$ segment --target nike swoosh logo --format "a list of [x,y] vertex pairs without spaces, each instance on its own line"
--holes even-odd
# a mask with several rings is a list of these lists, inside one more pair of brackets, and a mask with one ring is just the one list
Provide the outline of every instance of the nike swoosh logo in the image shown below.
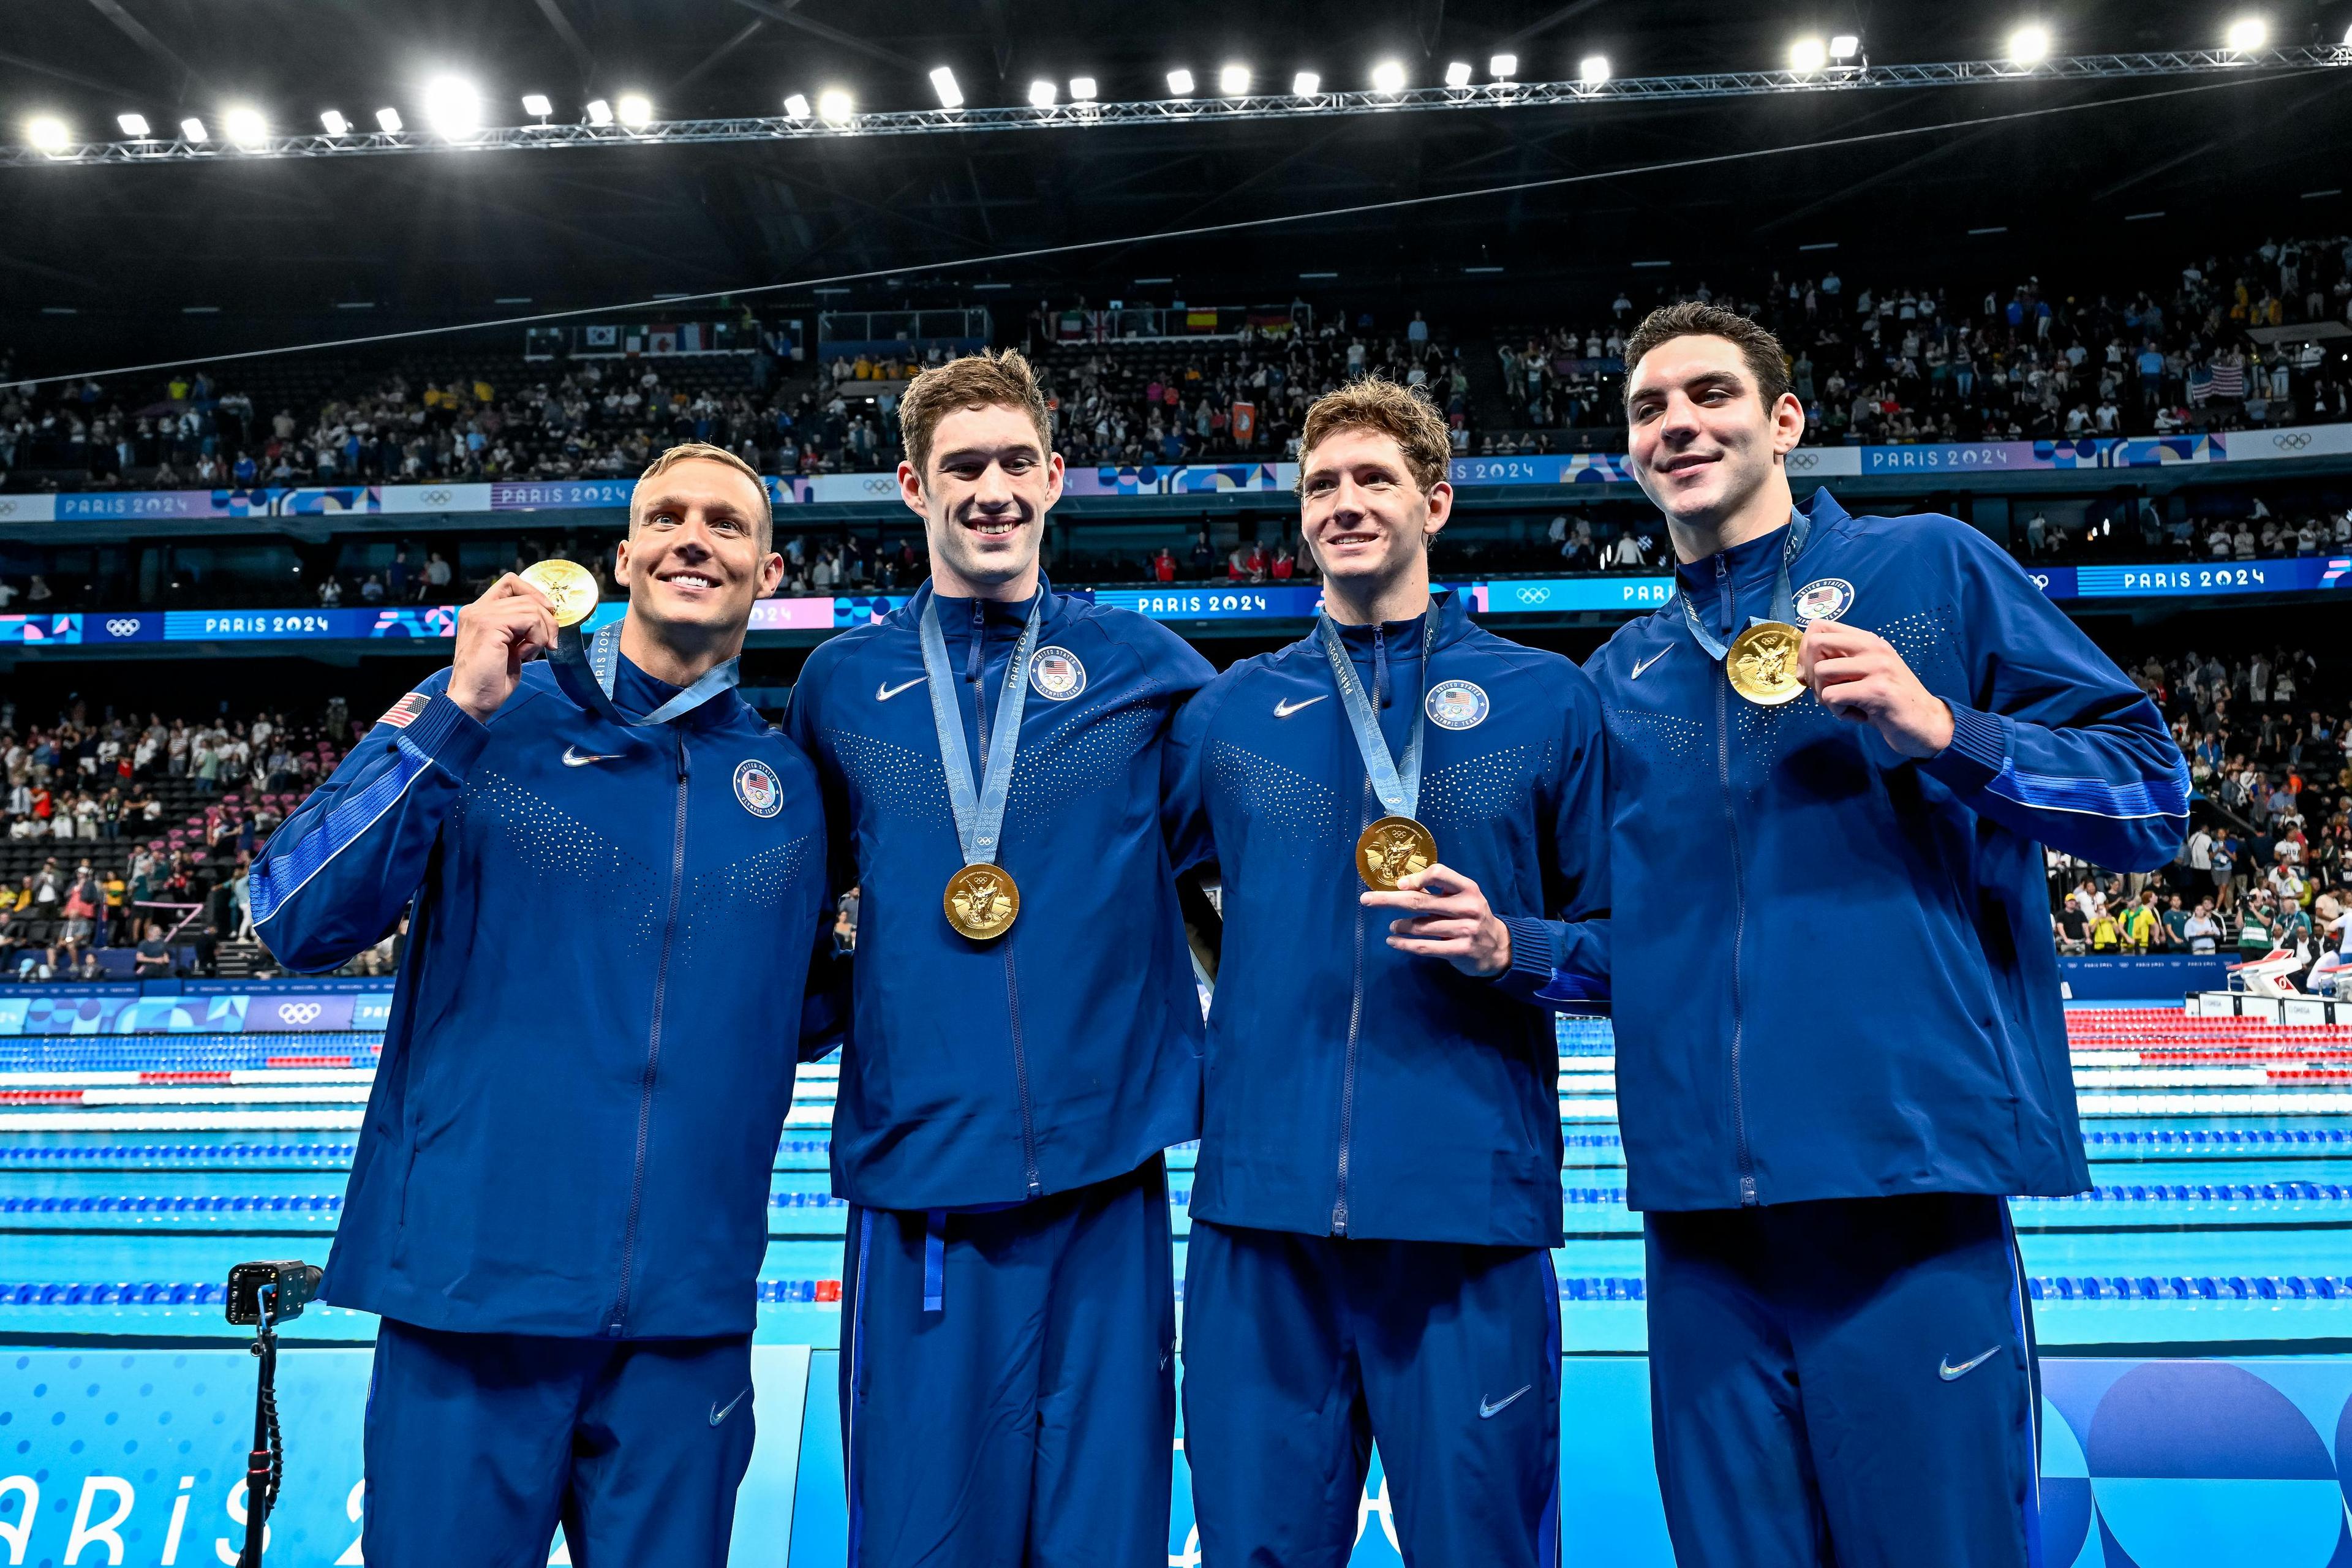
[[1998,1344],[1986,1350],[1969,1361],[1955,1368],[1946,1357],[1939,1363],[1939,1375],[1943,1381],[1951,1382],[1959,1378],[1991,1358],[2001,1347]]
[[561,760],[566,767],[579,767],[607,760],[617,760],[621,753],[597,754],[580,752],[575,746],[567,745]]
[[1637,663],[1633,668],[1629,679],[1637,679],[1646,670],[1672,651],[1671,647],[1653,656],[1648,659]]
[[1482,1396],[1479,1407],[1480,1419],[1490,1419],[1530,1391],[1534,1385],[1528,1384],[1498,1402],[1490,1404]]
[[1286,700],[1279,701],[1273,714],[1278,719],[1285,719],[1306,708],[1325,700],[1325,696],[1318,696],[1296,702]]
[[749,1385],[722,1408],[714,1404],[709,1415],[709,1425],[714,1427],[719,1426],[751,1390]]
[[928,677],[919,677],[894,687],[885,684],[877,685],[877,701],[886,701],[917,685],[923,684]]

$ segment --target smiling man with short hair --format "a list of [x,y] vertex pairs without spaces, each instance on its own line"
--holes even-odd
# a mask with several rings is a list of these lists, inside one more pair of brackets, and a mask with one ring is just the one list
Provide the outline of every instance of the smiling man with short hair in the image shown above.
[[780,575],[760,478],[727,451],[690,445],[667,451],[639,480],[614,574],[630,595],[625,616],[571,668],[541,659],[586,601],[559,604],[522,576],[505,574],[459,616],[451,665],[398,700],[257,857],[251,882],[256,933],[290,970],[329,971],[377,942],[407,914],[410,931],[322,1298],[381,1316],[365,1431],[365,1554],[378,1563],[544,1563],[559,1520],[577,1563],[724,1563],[736,1492],[753,1447],[750,1349],[772,1169],[802,1037],[822,1050],[833,1030],[826,1008],[803,1018],[803,992],[828,907],[821,794],[809,761],[732,689],[751,605]]
[[957,359],[917,377],[901,402],[901,500],[925,521],[932,577],[905,605],[813,651],[793,694],[788,727],[816,762],[828,795],[837,878],[861,889],[855,960],[856,1034],[845,1050],[832,1144],[835,1193],[849,1201],[841,1373],[853,1568],[1025,1563],[1040,1568],[1160,1568],[1165,1562],[1174,1421],[1172,1251],[1163,1149],[1198,1135],[1201,1014],[1161,824],[1161,750],[1171,715],[1212,671],[1175,634],[1139,616],[1055,593],[1037,564],[1046,519],[1063,483],[1042,395],[1024,357],[1009,351]]
[[1795,505],[1787,464],[1805,428],[1779,342],[1752,320],[1688,301],[1653,312],[1626,344],[1629,464],[1666,522],[1678,564],[1675,602],[1621,628],[1588,665],[1609,712],[1616,1079],[1632,1207],[1643,1212],[1654,1436],[1669,1531],[1682,1568],[1811,1568],[1824,1562],[2019,1568],[2037,1557],[2034,1351],[2005,1194],[2067,1195],[2089,1186],[2051,939],[2042,845],[2112,868],[2152,869],[2169,860],[2186,825],[2187,771],[2158,710],[1995,543],[1952,517],[1850,517],[1825,489]]
[[1563,1238],[1554,1026],[1546,1006],[1578,995],[1563,973],[1600,971],[1590,925],[1607,913],[1601,715],[1591,684],[1567,658],[1508,643],[1472,623],[1464,594],[1430,587],[1428,547],[1452,511],[1446,422],[1417,392],[1367,379],[1322,396],[1306,415],[1300,476],[1302,531],[1324,576],[1324,611],[1312,635],[1228,669],[1180,715],[1171,758],[1179,868],[1213,863],[1222,883],[1224,938],[1209,1029],[1204,1128],[1195,1173],[1185,1286],[1185,1433],[1204,1564],[1342,1564],[1354,1542],[1370,1449],[1378,1441],[1405,1561],[1415,1563],[1551,1564],[1559,1548],[1559,1307],[1549,1249]]

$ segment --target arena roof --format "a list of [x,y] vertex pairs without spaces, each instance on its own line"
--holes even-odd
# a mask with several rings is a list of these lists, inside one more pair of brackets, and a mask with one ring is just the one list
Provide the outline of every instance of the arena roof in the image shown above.
[[[2132,258],[2193,247],[2216,216],[2309,234],[2351,227],[2339,187],[2352,69],[2155,80],[2025,80],[1979,87],[1330,118],[513,153],[457,150],[418,157],[0,169],[0,339],[152,337],[159,323],[193,353],[254,342],[256,317],[406,323],[626,300],[845,273],[876,273],[831,305],[1147,293],[1232,302],[1333,289],[1409,293],[1457,314],[1478,300],[1615,287],[1634,261],[1902,268],[1928,282],[1957,258],[2000,255],[2028,268],[2070,252]],[[419,123],[429,80],[454,72],[478,86],[488,123],[524,123],[523,95],[545,94],[552,124],[641,93],[662,121],[780,113],[785,96],[846,90],[861,110],[935,108],[934,68],[946,65],[972,106],[1024,104],[1034,82],[1090,78],[1105,100],[1165,97],[1170,69],[1191,68],[1206,95],[1224,64],[1245,61],[1262,84],[1312,69],[1329,89],[1362,88],[1385,59],[1424,85],[1458,59],[1486,82],[1495,54],[1516,55],[1521,80],[1569,80],[1594,55],[1620,76],[1782,68],[1798,37],[1852,36],[1874,65],[1997,58],[2030,9],[1830,1],[1737,11],[1699,0],[1202,4],[1160,8],[1009,0],[750,0],[624,5],[609,0],[444,0],[400,5],[255,0],[227,11],[185,0],[59,0],[0,50],[0,138],[21,142],[30,117],[51,114],[93,139],[132,113],[163,130],[196,116],[219,138],[232,105],[307,130],[330,108],[364,127],[386,106]],[[2352,25],[2352,0],[2226,5],[2163,0],[2077,0],[2035,10],[2066,54],[2217,47],[2231,19],[2261,12],[2275,43],[2336,45]],[[1167,236],[1206,225],[1360,205],[1363,210],[1254,232]],[[1378,205],[1579,176],[1612,176],[1401,209]],[[1133,243],[1019,261],[1005,253],[1124,237]],[[1727,165],[1656,166],[1757,147],[1798,149]]]

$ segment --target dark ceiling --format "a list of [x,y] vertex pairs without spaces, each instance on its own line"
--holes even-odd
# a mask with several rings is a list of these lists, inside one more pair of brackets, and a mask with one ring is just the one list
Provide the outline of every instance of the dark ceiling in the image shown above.
[[[2344,199],[2303,193],[2342,184],[2352,132],[2352,69],[2299,77],[2179,79],[1292,121],[667,148],[464,153],[163,166],[0,168],[0,333],[30,373],[64,353],[170,336],[173,352],[214,353],[362,322],[336,303],[370,301],[367,327],[481,320],[519,296],[551,309],[892,268],[831,305],[1117,295],[1246,303],[1301,291],[1424,300],[1438,309],[1524,317],[1535,300],[1613,291],[1634,259],[1672,260],[1675,277],[1838,266],[1932,282],[2097,265],[2170,268],[2190,248],[2237,243],[2247,229],[2352,230]],[[243,100],[290,130],[334,106],[363,123],[384,103],[414,117],[423,81],[444,70],[469,76],[509,123],[522,92],[546,92],[567,121],[588,98],[643,90],[666,120],[776,112],[784,93],[842,85],[871,110],[930,106],[929,68],[951,65],[973,104],[1019,103],[1032,77],[1095,76],[1106,99],[1161,97],[1166,69],[1248,60],[1266,83],[1314,68],[1330,86],[1360,86],[1372,60],[1393,56],[1426,82],[1450,61],[1515,50],[1523,79],[1563,79],[1597,51],[1622,76],[1779,65],[1798,33],[1856,31],[1877,63],[1990,58],[2028,6],[1797,0],[1786,9],[1677,0],[1576,0],[1565,5],[1438,0],[1025,4],[1018,0],[46,0],[16,6],[0,50],[0,133],[18,138],[26,116],[55,111],[98,137],[126,110],[163,125]],[[2235,10],[2172,0],[2053,0],[2038,10],[2069,54],[2212,46]],[[1624,170],[1650,172],[1230,234],[1168,237],[1194,226]],[[2336,42],[2352,24],[2352,0],[2252,0],[2281,43]],[[1655,165],[1732,150],[1838,142],[1745,162],[1669,171]],[[1873,141],[1851,139],[2074,104],[2096,108]],[[1011,251],[1122,237],[1150,237],[1064,257],[991,262]]]

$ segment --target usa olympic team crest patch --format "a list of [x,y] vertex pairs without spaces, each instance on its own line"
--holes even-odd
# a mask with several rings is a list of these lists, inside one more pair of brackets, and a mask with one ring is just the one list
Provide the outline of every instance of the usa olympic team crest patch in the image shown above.
[[780,811],[782,804],[781,784],[774,771],[764,762],[747,760],[739,764],[733,774],[733,786],[740,803],[753,816],[763,818],[774,817]]
[[1854,588],[1844,579],[1830,578],[1809,583],[1794,595],[1794,614],[1801,622],[1809,623],[1817,620],[1838,620],[1854,601]]
[[1076,655],[1059,646],[1048,646],[1038,650],[1031,661],[1029,675],[1032,687],[1040,695],[1053,700],[1069,700],[1080,695],[1086,688],[1087,678],[1085,667]]
[[1487,716],[1490,708],[1489,698],[1480,686],[1468,680],[1450,679],[1440,681],[1430,689],[1425,700],[1425,711],[1430,721],[1448,730],[1462,731],[1475,727]]

